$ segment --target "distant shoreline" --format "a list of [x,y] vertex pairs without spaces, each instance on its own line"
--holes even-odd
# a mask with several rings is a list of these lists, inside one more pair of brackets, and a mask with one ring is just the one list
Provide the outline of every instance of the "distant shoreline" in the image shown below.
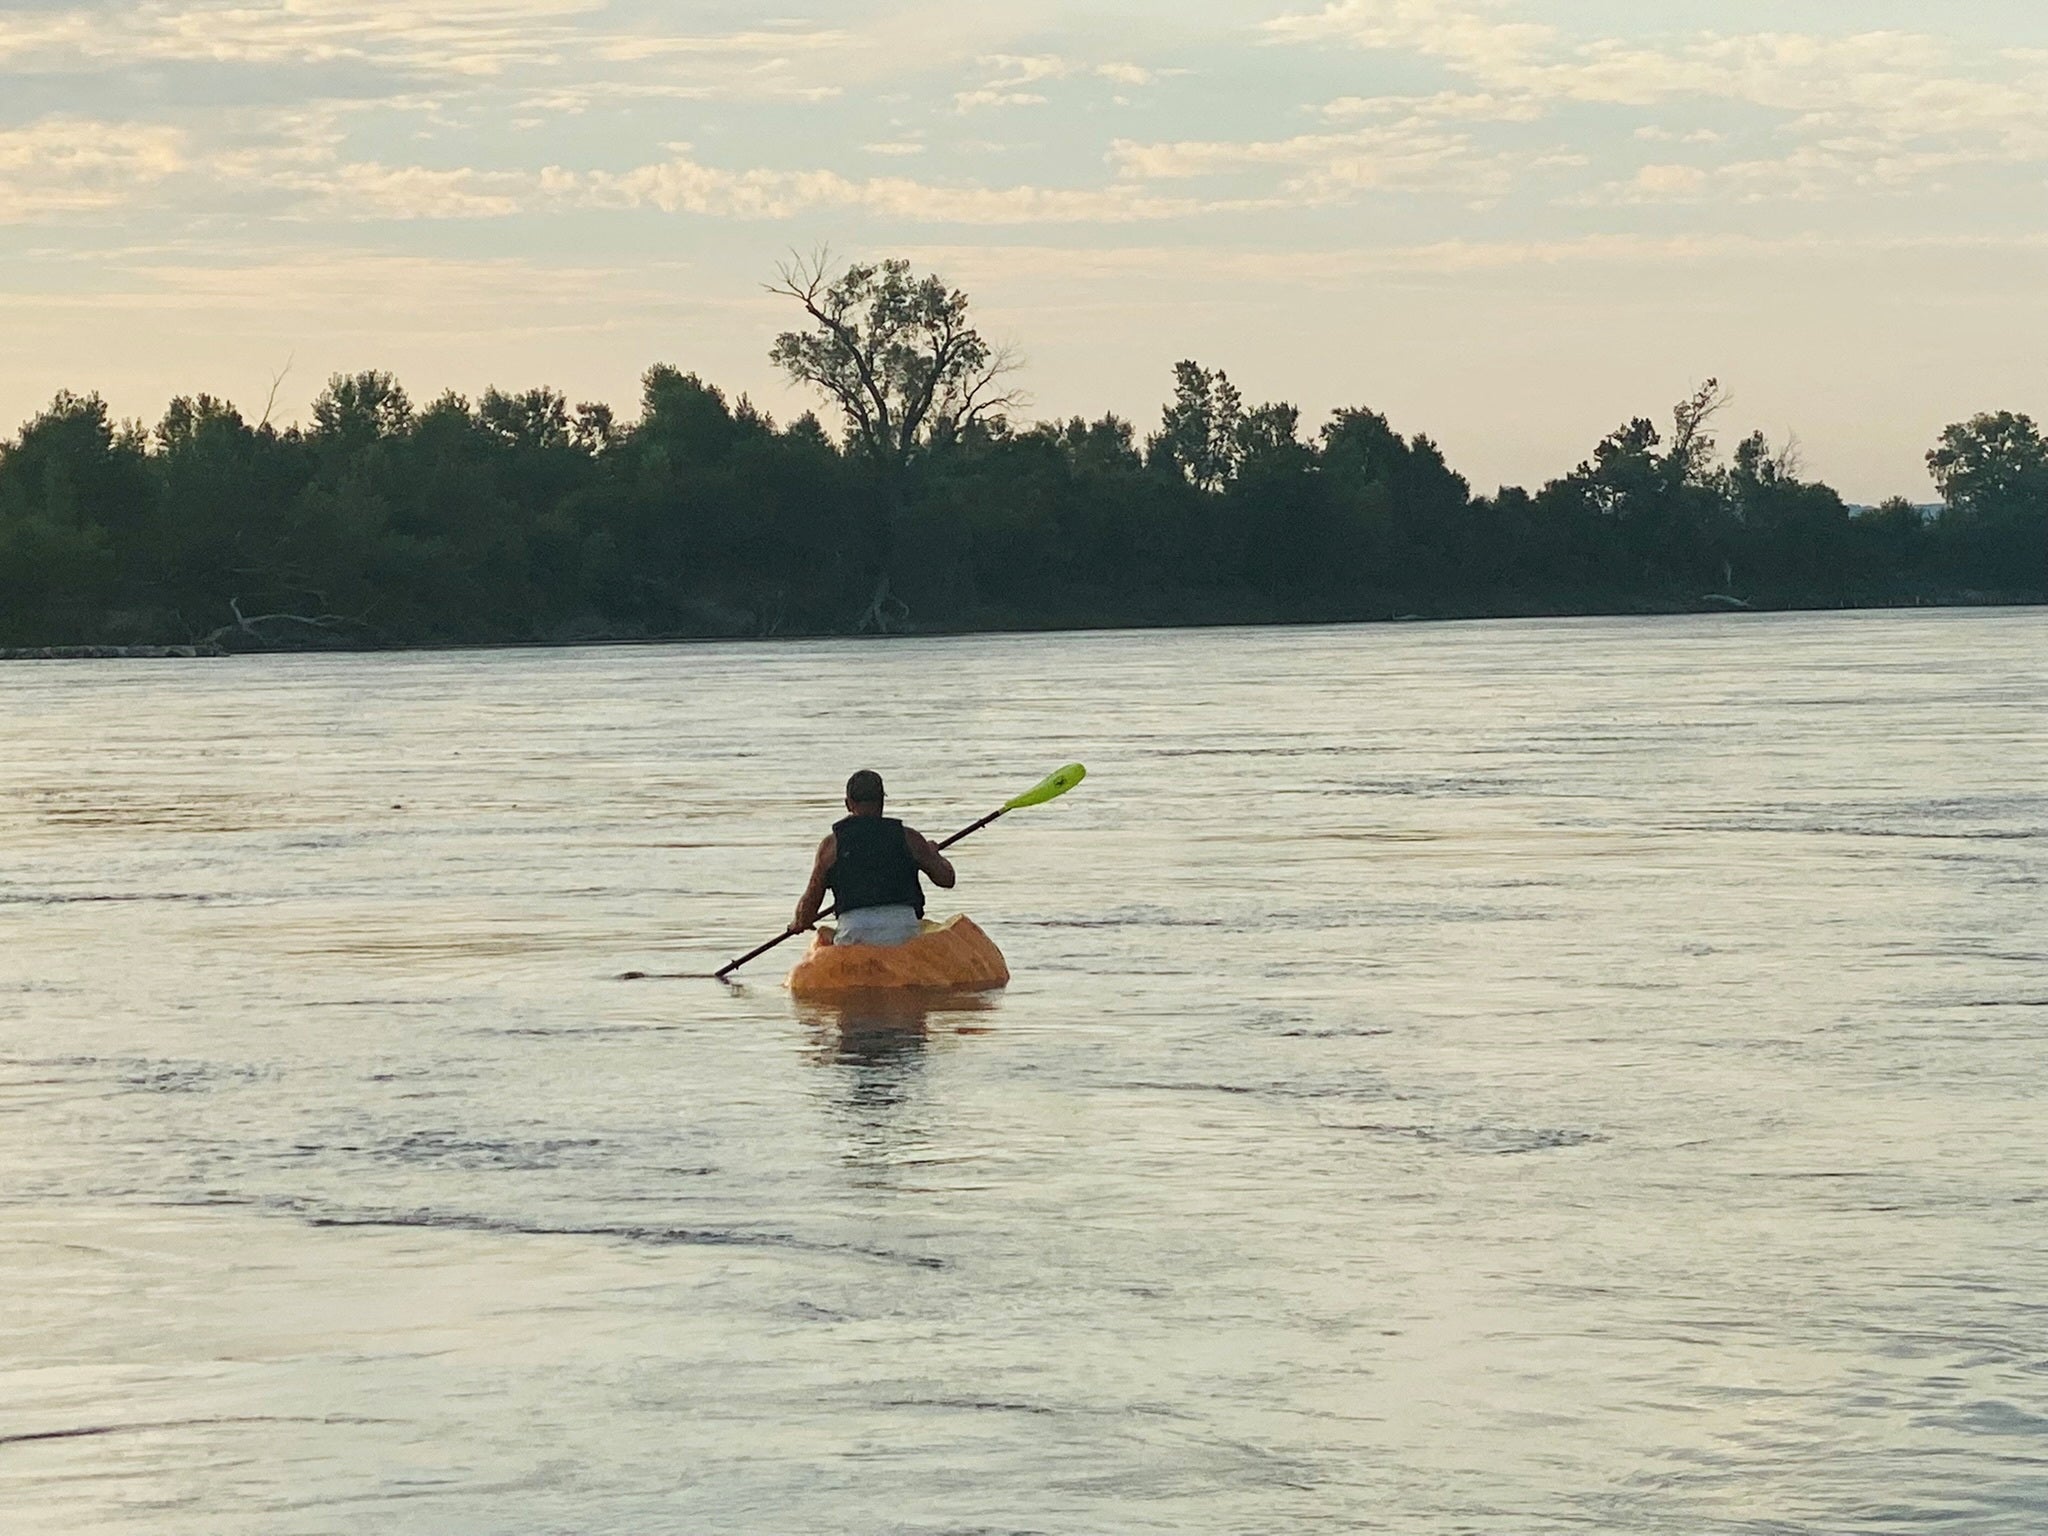
[[1969,594],[1910,601],[1879,601],[1773,605],[1754,601],[1740,607],[1704,602],[1694,605],[1534,606],[1517,610],[1419,612],[1358,616],[1266,618],[1154,618],[1035,624],[1019,622],[909,629],[886,634],[821,631],[762,634],[722,632],[579,636],[549,639],[448,641],[379,644],[339,643],[315,646],[131,645],[67,645],[0,647],[0,662],[103,660],[218,660],[244,656],[430,654],[456,652],[556,650],[692,645],[850,642],[871,643],[998,636],[1108,634],[1230,629],[1290,629],[1425,624],[1429,625],[1574,619],[1715,617],[1752,618],[1803,614],[2034,609],[2048,606],[2048,594]]
[[659,364],[645,375],[641,418],[629,423],[545,389],[414,405],[392,376],[374,371],[331,379],[309,428],[276,429],[208,396],[176,398],[155,431],[113,419],[100,397],[65,394],[0,447],[0,657],[181,659],[240,652],[325,652],[910,634],[929,635],[2044,603],[2048,598],[2048,442],[2029,417],[1995,412],[1949,426],[1928,458],[1944,497],[1938,513],[1901,498],[1859,512],[1755,433],[1721,456],[1707,423],[1727,401],[1712,381],[1675,407],[1669,433],[1638,417],[1604,438],[1585,462],[1541,487],[1476,495],[1426,434],[1403,435],[1374,410],[1341,409],[1311,435],[1285,402],[1248,409],[1222,372],[1183,362],[1159,431],[1142,438],[1130,421],[970,422],[884,448],[806,417],[781,426],[699,378]]

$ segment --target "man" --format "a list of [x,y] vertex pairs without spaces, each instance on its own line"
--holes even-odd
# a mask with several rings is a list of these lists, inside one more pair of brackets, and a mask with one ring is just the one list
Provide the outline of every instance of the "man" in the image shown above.
[[846,816],[820,844],[808,884],[799,902],[789,932],[802,932],[817,923],[827,889],[834,894],[838,915],[835,944],[898,945],[917,936],[925,906],[920,872],[944,890],[956,886],[956,871],[936,846],[920,833],[884,815],[885,791],[881,776],[870,769],[854,773],[846,785]]

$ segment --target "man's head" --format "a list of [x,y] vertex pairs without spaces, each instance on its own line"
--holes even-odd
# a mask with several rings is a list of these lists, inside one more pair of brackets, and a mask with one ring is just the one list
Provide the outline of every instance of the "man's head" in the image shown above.
[[865,769],[852,774],[846,785],[846,806],[849,812],[879,814],[884,807],[885,793],[882,777],[874,771]]

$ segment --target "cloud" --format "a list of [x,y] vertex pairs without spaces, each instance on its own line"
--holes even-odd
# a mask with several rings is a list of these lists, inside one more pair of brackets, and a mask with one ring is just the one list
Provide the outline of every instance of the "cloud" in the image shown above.
[[1633,136],[1637,141],[1663,143],[1681,143],[1693,145],[1711,145],[1723,142],[1728,137],[1724,133],[1711,129],[1698,129],[1683,133],[1658,125],[1642,125],[1634,130]]
[[[868,14],[687,31],[653,4],[603,0],[58,0],[54,8],[0,12],[0,82],[42,70],[101,69],[106,87],[130,88],[139,66],[183,59],[232,63],[269,99],[304,80],[360,94],[285,110],[187,103],[172,123],[10,129],[0,171],[1,218],[50,220],[149,205],[172,174],[192,215],[401,220],[489,219],[598,206],[781,221],[815,210],[851,210],[912,225],[1124,224],[1251,210],[1333,209],[1392,194],[1493,206],[1521,188],[1565,207],[1811,200],[1941,188],[1980,167],[2048,161],[2048,49],[1967,54],[1962,43],[1904,31],[1599,36],[1574,31],[1532,0],[1330,0],[1269,21],[1257,33],[1278,46],[1399,50],[1435,63],[1424,89],[1344,95],[1315,107],[1274,99],[1271,126],[1224,139],[1199,107],[1170,97],[1152,104],[1169,128],[1072,149],[1023,132],[1002,112],[1113,100],[1179,71],[1104,55],[1047,25],[1045,7],[964,8],[937,0],[892,0]],[[908,102],[988,115],[988,150],[1014,151],[1012,185],[866,174],[923,153],[932,122]],[[699,133],[733,132],[716,156],[656,146],[691,130],[649,104],[716,98],[839,104],[767,124],[721,113]],[[917,78],[923,96],[895,102],[858,88],[888,75]],[[589,113],[573,135],[540,136],[551,119]],[[777,136],[805,148],[741,152],[732,145]],[[215,81],[218,72],[163,71],[155,79]],[[298,76],[284,66],[341,65]],[[576,170],[542,162],[577,155]]]
[[79,61],[196,61],[267,64],[371,61],[465,75],[495,74],[518,62],[541,62],[578,35],[571,22],[603,9],[607,0],[415,0],[406,4],[327,0],[295,0],[283,5],[259,5],[240,0],[145,0],[110,15],[106,9],[78,8],[0,20],[0,61],[19,67],[75,66]]
[[[362,113],[361,103],[327,103],[284,114],[267,114],[200,147],[183,130],[58,119],[0,135],[0,186],[9,216],[47,218],[119,209],[174,173],[208,192],[212,204],[296,222],[484,220],[585,209],[640,210],[742,221],[784,221],[822,210],[858,212],[912,224],[1015,225],[1124,223],[1176,219],[1259,206],[1257,200],[1161,193],[1128,176],[1094,187],[930,181],[904,176],[860,176],[834,168],[725,167],[706,162],[687,144],[670,145],[668,157],[623,170],[537,166],[430,165],[351,153],[350,121]],[[867,153],[905,159],[923,152],[924,144],[907,139],[870,143]]]
[[1055,54],[989,54],[977,61],[991,77],[981,86],[956,93],[953,99],[956,110],[962,113],[984,108],[1047,104],[1048,97],[1030,88],[1047,82],[1083,78],[1100,80],[1119,86],[1136,88],[1150,85],[1160,77],[1158,71],[1130,62],[1091,63]]
[[1027,106],[1047,105],[1048,98],[1039,93],[991,89],[957,92],[954,98],[955,110],[964,113],[990,107]]
[[798,31],[772,31],[752,30],[720,35],[625,34],[600,38],[592,49],[596,57],[612,62],[634,62],[652,59],[699,58],[710,56],[749,55],[773,60],[792,54],[842,51],[853,43],[853,36],[842,29]]
[[505,217],[531,207],[539,197],[571,191],[574,181],[553,170],[534,175],[484,171],[472,168],[433,169],[419,166],[389,166],[372,162],[350,162],[320,172],[273,177],[271,185],[309,195],[300,215],[328,215],[354,219],[434,220]]
[[1695,166],[1676,164],[1645,165],[1635,175],[1634,186],[1652,196],[1682,196],[1695,193],[1709,180],[1708,173]]
[[613,78],[568,81],[527,92],[517,100],[515,111],[574,117],[597,109],[654,101],[704,101],[742,98],[759,101],[789,101],[815,104],[835,100],[845,93],[836,84],[810,84],[783,69],[785,61],[777,60],[759,70],[733,70],[713,76],[694,76],[683,79],[630,80]]
[[1463,275],[1533,269],[1593,271],[1744,264],[1769,268],[1793,260],[1979,254],[2034,256],[2048,251],[2048,233],[1992,235],[1946,233],[1849,237],[1817,228],[1769,236],[1713,232],[1673,235],[1605,233],[1550,239],[1451,240],[1296,249],[1220,245],[1193,249],[1177,245],[1062,246],[1046,244],[920,245],[906,253],[972,284],[1049,284],[1064,293],[1087,295],[1092,286],[1155,278],[1166,271],[1190,283],[1230,285],[1266,303],[1277,289],[1356,290],[1361,280],[1387,276],[1456,280]]
[[1346,200],[1361,192],[1453,190],[1467,196],[1496,196],[1506,189],[1516,171],[1534,163],[1528,154],[1486,153],[1466,135],[1445,130],[1417,117],[1398,122],[1338,133],[1315,133],[1262,141],[1180,141],[1149,143],[1121,141],[1112,146],[1111,160],[1121,176],[1141,181],[1170,181],[1265,171],[1280,173],[1273,193],[1281,200],[1315,205]]
[[1351,121],[1363,118],[1395,116],[1422,121],[1458,121],[1500,123],[1518,123],[1539,120],[1545,113],[1544,103],[1531,96],[1507,96],[1488,92],[1474,93],[1447,91],[1425,96],[1418,95],[1350,96],[1335,99],[1318,109],[1320,115],[1331,121]]
[[1973,164],[1971,156],[1941,151],[1906,152],[1880,143],[1848,141],[1825,145],[1803,145],[1780,157],[1743,159],[1710,166],[1665,163],[1642,166],[1630,179],[1602,184],[1564,200],[1574,206],[1618,206],[1669,203],[1698,203],[1717,198],[1743,203],[1791,200],[1818,201],[1850,188],[1869,195],[1918,195],[1939,178]]
[[821,209],[859,210],[921,224],[1016,225],[1072,223],[1120,223],[1178,218],[1251,206],[1243,201],[1158,196],[1130,183],[1097,188],[992,187],[930,183],[903,177],[851,178],[829,170],[724,169],[701,163],[683,144],[670,160],[621,173],[595,173],[581,183],[594,206],[621,208],[646,208],[711,217],[784,220]]
[[798,78],[802,64],[846,53],[857,41],[850,32],[832,27],[753,27],[711,34],[605,26],[611,0],[291,0],[283,4],[233,0],[132,0],[113,7],[81,7],[0,17],[0,66],[18,71],[102,69],[179,62],[257,67],[359,65],[390,72],[473,82],[541,75],[572,83],[593,96],[632,83],[668,87],[670,94],[796,94],[823,82]]
[[[1558,27],[1524,21],[1518,0],[1337,0],[1318,11],[1281,16],[1265,25],[1271,42],[1410,51],[1439,61],[1474,88],[1448,97],[1477,119],[1497,108],[1496,121],[1524,121],[1573,104],[1668,110],[1685,104],[1756,109],[1775,115],[1781,131],[1812,143],[1838,146],[1786,181],[1815,196],[1858,185],[1894,183],[1903,170],[1931,174],[1964,162],[2023,164],[2048,159],[2048,72],[2029,50],[1967,58],[1949,40],[1913,32],[1696,34],[1653,44],[1612,37],[1568,38]],[[1679,130],[1661,122],[1640,136],[1711,144],[1722,136],[1708,124]],[[1373,99],[1347,98],[1324,109],[1332,117],[1375,111]],[[1853,141],[1874,159],[1860,168],[1840,149]]]
[[0,224],[35,221],[57,215],[93,212],[117,207],[187,168],[185,133],[163,125],[116,123],[70,117],[49,117],[16,129],[0,130]]
[[[678,291],[672,263],[623,265],[504,257],[421,256],[351,244],[234,246],[207,242],[118,249],[79,263],[81,283],[72,291],[23,297],[0,292],[0,314],[17,324],[59,313],[68,329],[113,312],[160,332],[261,322],[272,336],[302,336],[327,353],[359,336],[472,343],[482,336],[501,342],[510,337],[609,331],[650,315],[722,307]],[[305,388],[317,387],[318,366],[297,381]]]
[[1279,42],[1337,42],[1368,49],[1413,51],[1459,61],[1476,74],[1504,70],[1541,55],[1555,45],[1559,33],[1553,26],[1496,19],[1500,13],[1512,9],[1512,0],[1384,0],[1334,0],[1319,12],[1284,15],[1265,23],[1266,34]]
[[989,55],[979,62],[998,73],[1001,83],[1009,85],[1025,85],[1044,80],[1063,78],[1072,72],[1073,67],[1068,60],[1053,55]]

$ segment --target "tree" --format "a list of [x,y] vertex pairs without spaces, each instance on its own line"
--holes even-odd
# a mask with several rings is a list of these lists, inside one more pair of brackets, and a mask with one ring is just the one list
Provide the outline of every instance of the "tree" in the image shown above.
[[[1758,569],[1750,573],[1779,588],[1810,594],[1847,574],[1850,518],[1846,505],[1832,488],[1800,479],[1796,446],[1774,451],[1762,432],[1754,432],[1736,447],[1733,463],[1721,479],[1729,510],[1740,527],[1742,547],[1752,556]],[[1732,575],[1734,560],[1730,558],[1726,568]]]
[[1178,474],[1199,491],[1218,492],[1235,476],[1244,448],[1239,434],[1244,420],[1242,396],[1222,370],[1209,371],[1193,360],[1185,360],[1174,366],[1175,393],[1173,402],[1164,409],[1161,430],[1147,441],[1147,461],[1156,468]]
[[1242,415],[1233,433],[1238,475],[1303,474],[1313,463],[1312,451],[1299,438],[1300,410],[1289,402],[1266,403]]
[[2039,590],[2048,580],[2048,446],[2035,422],[2024,413],[1985,413],[1946,428],[1927,461],[1947,508],[1936,530],[1943,560],[1954,575],[1993,590]]
[[970,423],[1006,412],[1021,403],[1021,395],[1000,385],[1020,365],[1011,348],[990,344],[970,322],[968,297],[934,274],[914,280],[907,260],[852,265],[835,278],[826,275],[826,253],[784,265],[768,291],[794,300],[811,320],[810,329],[779,334],[770,358],[796,381],[819,389],[842,409],[854,447],[884,470],[901,471],[925,448],[954,441]]
[[1364,484],[1389,481],[1398,474],[1407,457],[1407,444],[1384,415],[1368,409],[1351,408],[1337,410],[1320,431],[1322,461],[1327,472]]
[[875,513],[866,531],[873,590],[858,627],[887,628],[895,530],[903,512],[907,474],[923,453],[955,443],[974,426],[1000,417],[1022,400],[1002,382],[1020,366],[1011,349],[988,342],[970,320],[968,297],[935,275],[914,278],[907,260],[852,264],[835,277],[827,273],[828,254],[822,252],[784,264],[767,291],[793,300],[810,320],[809,328],[780,333],[771,350],[771,360],[794,380],[824,392],[842,411],[852,450],[867,462],[881,483]]
[[572,427],[566,398],[552,389],[538,388],[511,395],[490,387],[478,403],[476,418],[479,426],[507,446],[540,449],[564,447],[572,443]]
[[1477,571],[1476,553],[1463,547],[1470,532],[1471,486],[1448,467],[1438,446],[1423,433],[1407,440],[1378,412],[1360,407],[1336,411],[1320,432],[1320,469],[1335,498],[1336,519],[1332,536],[1364,579],[1415,596],[1468,581]]
[[1299,408],[1287,403],[1268,403],[1243,413],[1232,434],[1236,468],[1228,494],[1242,552],[1239,564],[1249,582],[1290,612],[1306,612],[1334,584],[1348,585],[1356,575],[1336,553],[1328,494],[1316,471],[1315,451],[1299,437]]
[[587,453],[595,455],[609,450],[617,440],[619,431],[614,410],[610,405],[602,402],[584,402],[577,405],[571,428],[573,439],[577,447]]
[[22,429],[16,441],[0,446],[0,633],[28,639],[58,631],[72,638],[104,629],[125,598],[120,542],[143,522],[150,497],[145,438],[138,426],[115,423],[99,395],[80,396],[67,391]]
[[1704,484],[1709,476],[1717,445],[1711,430],[1712,420],[1728,405],[1728,397],[1716,379],[1710,378],[1687,399],[1674,407],[1674,432],[1663,464],[1674,487]]
[[1090,423],[1077,415],[1064,423],[1045,423],[1033,430],[1055,442],[1074,470],[1086,473],[1129,473],[1141,469],[1143,463],[1132,424],[1112,413]]
[[1020,364],[1011,348],[989,343],[970,322],[968,297],[934,274],[914,280],[907,260],[852,265],[835,278],[826,275],[826,253],[784,265],[769,292],[793,299],[811,320],[810,329],[779,334],[770,358],[796,381],[820,389],[842,409],[854,447],[883,469],[900,472],[925,448],[954,441],[969,424],[1016,408],[1022,395],[1000,385]]
[[725,461],[737,438],[738,428],[723,391],[693,373],[686,375],[666,364],[656,364],[643,376],[642,419],[634,433],[637,446],[661,452],[672,467],[713,465]]
[[[274,428],[204,394],[173,399],[153,432],[115,420],[98,397],[66,394],[0,444],[0,645],[162,644],[210,638],[237,647],[838,632],[895,627],[909,614],[948,627],[1349,619],[1392,613],[1645,611],[1739,596],[1740,605],[2048,597],[2048,440],[2027,416],[1992,413],[1950,426],[1929,457],[1945,505],[1853,509],[1759,433],[1715,449],[1718,385],[1694,391],[1665,420],[1630,420],[1534,497],[1509,487],[1477,501],[1428,435],[1404,436],[1373,410],[1339,410],[1314,434],[1291,404],[1250,405],[1222,371],[1183,362],[1158,430],[1146,443],[1118,416],[1011,427],[1003,411],[955,408],[971,377],[949,388],[930,370],[994,366],[988,352],[953,345],[968,327],[959,294],[914,283],[898,263],[836,278],[812,297],[859,344],[834,355],[884,388],[856,396],[843,439],[808,413],[781,427],[744,399],[672,366],[649,369],[637,421],[542,388],[412,400],[388,373],[331,379],[307,428]],[[939,311],[934,332],[895,324],[921,288]],[[902,359],[907,336],[933,342],[916,366]],[[861,439],[859,410],[890,435]]]
[[1686,586],[1726,579],[1732,519],[1723,478],[1714,466],[1716,444],[1709,425],[1728,402],[1717,381],[1711,379],[1673,409],[1673,433],[1667,444],[1652,421],[1637,417],[1601,440],[1590,462],[1582,463],[1569,477],[1546,488],[1540,500],[1553,507],[1576,504],[1594,519],[1592,538],[1608,581]]
[[157,429],[155,525],[148,539],[147,561],[161,600],[190,629],[209,627],[227,613],[230,597],[247,582],[246,573],[261,561],[263,538],[274,529],[279,505],[268,494],[263,462],[277,446],[274,434],[258,435],[231,404],[203,395],[172,399]]
[[315,435],[350,450],[379,439],[403,433],[412,424],[413,412],[409,397],[391,373],[369,369],[351,376],[335,374],[314,402]]
[[2002,412],[1979,414],[1966,423],[1949,425],[1927,459],[1937,487],[1951,512],[1980,519],[1996,519],[2048,503],[2048,446],[2035,422],[2026,414]]
[[1922,508],[1906,498],[1895,496],[1864,512],[1852,515],[1851,526],[1858,543],[1859,562],[1866,579],[1902,578],[1917,571],[1924,559],[1929,524]]

